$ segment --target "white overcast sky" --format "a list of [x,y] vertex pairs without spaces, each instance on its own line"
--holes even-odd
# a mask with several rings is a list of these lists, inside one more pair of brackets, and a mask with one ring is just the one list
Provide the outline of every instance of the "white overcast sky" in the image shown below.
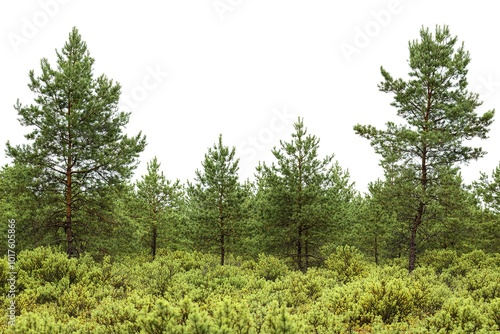
[[[470,52],[472,60],[469,69],[470,89],[479,93],[484,103],[476,112],[481,113],[500,105],[500,54],[499,41],[500,23],[496,2],[490,1],[365,0],[361,1],[304,0],[206,0],[135,1],[28,0],[22,1],[1,1],[0,6],[0,72],[2,76],[0,83],[0,147],[9,139],[13,144],[23,143],[26,129],[20,126],[13,105],[18,98],[26,105],[34,97],[27,87],[29,69],[40,73],[39,59],[46,57],[54,64],[55,50],[63,47],[73,26],[78,28],[95,60],[94,75],[104,74],[122,85],[121,108],[133,111],[127,132],[134,134],[141,130],[147,135],[148,146],[141,156],[136,178],[145,172],[146,164],[156,154],[168,179],[192,180],[208,148],[214,144],[222,132],[224,144],[236,147],[240,163],[240,175],[243,179],[252,176],[259,161],[272,161],[271,149],[282,139],[289,141],[293,123],[300,115],[309,131],[320,138],[320,156],[333,153],[343,168],[348,169],[358,189],[364,191],[368,183],[382,176],[379,160],[368,141],[355,135],[352,128],[357,123],[381,126],[388,120],[397,120],[394,109],[390,106],[391,96],[378,91],[377,84],[381,81],[380,66],[384,66],[394,77],[407,77],[408,41],[417,39],[420,28],[446,24]],[[481,171],[490,173],[500,160],[500,122],[497,115],[488,140],[478,143],[489,152],[486,157],[462,169],[466,183],[476,179]],[[4,153],[0,155],[1,166],[9,162]]]

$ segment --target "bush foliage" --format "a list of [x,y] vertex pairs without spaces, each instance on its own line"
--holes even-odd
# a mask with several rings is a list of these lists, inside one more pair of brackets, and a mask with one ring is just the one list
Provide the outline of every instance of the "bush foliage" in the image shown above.
[[[15,326],[8,326],[7,321],[1,322],[0,331],[7,333],[225,333],[244,334],[271,333],[337,333],[360,332],[388,333],[494,333],[500,329],[500,256],[476,251],[461,255],[448,251],[432,251],[423,255],[420,265],[411,275],[402,265],[394,264],[381,267],[370,264],[356,248],[339,246],[325,261],[324,265],[304,272],[291,269],[281,259],[261,254],[257,260],[230,259],[228,264],[221,267],[216,256],[192,252],[162,252],[152,261],[142,257],[114,259],[107,256],[98,262],[88,256],[68,259],[66,255],[55,248],[42,248],[20,252],[16,266],[18,271]],[[8,275],[7,259],[4,258],[0,267],[0,278]],[[7,293],[3,293],[1,302],[6,310],[10,302]]]

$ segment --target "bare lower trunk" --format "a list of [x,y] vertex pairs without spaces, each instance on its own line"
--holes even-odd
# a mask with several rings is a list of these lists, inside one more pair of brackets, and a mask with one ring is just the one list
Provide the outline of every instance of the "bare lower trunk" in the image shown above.
[[152,258],[154,259],[156,255],[157,241],[157,227],[155,223],[152,228],[152,235],[151,246]]
[[298,231],[297,250],[297,263],[298,269],[302,271],[303,270],[302,259],[302,230],[300,226],[299,225]]
[[73,243],[72,222],[72,185],[71,162],[70,158],[66,175],[66,192],[65,196],[66,212],[66,217],[64,225],[65,234],[66,234],[67,249],[67,253],[68,257],[75,257],[75,252]]
[[[72,205],[73,201],[72,192],[72,187],[73,165],[74,164],[73,157],[71,154],[72,148],[72,137],[71,126],[68,122],[67,132],[68,130],[68,152],[66,170],[66,191],[65,195],[66,213],[66,218],[64,226],[65,231],[66,235],[67,249],[67,253],[68,257],[72,257],[76,256],[75,249],[73,243],[72,220]],[[68,120],[72,109],[71,102],[68,106]]]
[[416,263],[417,244],[416,241],[417,234],[417,230],[420,225],[422,221],[423,212],[425,207],[424,203],[420,203],[419,206],[414,222],[412,224],[410,232],[409,251],[409,264],[408,269],[410,273],[415,269]]
[[307,240],[305,240],[305,255],[304,253],[305,259],[305,269],[309,268],[309,244]]
[[220,260],[220,264],[223,265],[224,265],[225,261],[225,240],[224,235],[225,234],[221,233],[220,240],[220,256],[221,256]]

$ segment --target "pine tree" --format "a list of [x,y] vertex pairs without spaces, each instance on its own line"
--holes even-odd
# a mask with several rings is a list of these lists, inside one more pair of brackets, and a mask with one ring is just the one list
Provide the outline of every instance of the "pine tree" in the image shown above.
[[409,257],[408,267],[410,272],[415,268],[417,252],[417,236],[420,226],[433,218],[426,213],[435,199],[433,189],[440,186],[452,168],[458,164],[481,158],[485,153],[481,148],[464,145],[465,140],[475,138],[486,139],[495,111],[488,111],[479,117],[474,110],[481,105],[478,94],[468,91],[467,68],[471,58],[462,45],[456,48],[457,37],[452,37],[447,26],[441,27],[437,26],[434,35],[423,27],[420,32],[420,39],[409,43],[409,64],[411,69],[408,80],[395,79],[382,67],[381,72],[384,79],[379,85],[380,91],[394,95],[394,101],[390,104],[397,109],[397,114],[405,120],[401,126],[389,121],[385,130],[379,130],[371,126],[356,125],[354,129],[356,133],[370,140],[376,152],[382,156],[381,163],[387,174],[412,185],[414,190],[402,195],[406,198],[412,197],[412,202],[416,204],[408,213],[410,224],[408,241]]
[[497,241],[500,240],[500,164],[492,172],[490,176],[485,173],[481,173],[480,179],[473,183],[474,193],[478,202],[479,208],[476,213],[478,229],[477,227],[476,239],[478,241],[476,246],[490,252],[500,252],[500,243]]
[[[16,244],[19,249],[26,249],[52,242],[55,237],[54,231],[46,228],[48,218],[56,208],[58,203],[58,198],[52,194],[43,192],[40,184],[36,182],[39,175],[36,170],[20,164],[5,165],[0,170],[0,217],[3,221],[16,220]],[[7,224],[4,223],[5,233],[7,233]]]
[[181,186],[178,179],[174,182],[167,180],[160,168],[160,164],[155,156],[147,165],[147,174],[143,176],[141,180],[136,183],[137,191],[138,196],[142,202],[145,211],[147,212],[144,218],[147,220],[150,231],[150,246],[153,259],[155,258],[157,248],[158,230],[160,226],[164,225],[168,213],[173,211],[178,210],[180,201],[183,195]]
[[368,255],[374,260],[375,264],[379,265],[383,260],[388,257],[391,232],[394,234],[397,230],[395,227],[395,217],[393,208],[390,203],[393,198],[387,198],[384,196],[384,183],[380,180],[369,184],[368,189],[369,193],[362,197],[358,197],[355,202],[351,216],[354,220],[353,229],[349,244],[358,248]]
[[500,213],[500,164],[491,172],[491,177],[485,173],[481,173],[480,179],[474,183],[475,190],[477,195],[479,196],[484,207],[496,213]]
[[188,183],[188,193],[191,218],[195,224],[194,229],[200,246],[210,249],[217,248],[220,256],[220,264],[224,265],[229,246],[233,244],[241,235],[244,214],[243,205],[245,201],[245,190],[238,180],[239,159],[235,159],[235,148],[230,149],[223,145],[221,134],[218,143],[208,150],[202,163],[203,170],[196,170],[195,183]]
[[337,234],[340,229],[339,223],[343,208],[343,204],[348,203],[354,195],[353,185],[349,183],[349,175],[339,167],[338,163],[333,163],[333,155],[318,159],[319,140],[316,136],[308,135],[301,118],[294,125],[295,131],[290,142],[281,141],[281,147],[272,151],[277,161],[270,166],[263,163],[257,169],[262,218],[266,225],[265,229],[269,236],[270,247],[283,255],[292,257],[298,269],[303,270],[307,269],[318,256],[318,249]]
[[37,180],[45,193],[56,194],[62,204],[50,218],[50,225],[63,229],[68,256],[76,255],[77,249],[74,243],[75,229],[84,234],[87,223],[78,212],[89,210],[88,214],[99,219],[99,212],[91,208],[98,202],[93,199],[101,197],[109,187],[116,187],[131,176],[136,164],[136,159],[145,146],[145,137],[140,134],[131,138],[123,134],[124,128],[128,122],[130,114],[118,111],[120,85],[102,75],[94,79],[93,72],[94,59],[90,57],[86,44],[82,39],[77,29],[73,28],[67,41],[61,51],[57,51],[57,68],[53,68],[45,58],[41,60],[41,76],[36,77],[34,71],[30,71],[29,76],[30,82],[28,86],[35,95],[34,104],[24,106],[18,101],[15,107],[20,117],[21,124],[30,128],[31,132],[26,135],[29,144],[14,146],[7,142],[7,155],[14,159],[15,163],[31,167],[41,171]]

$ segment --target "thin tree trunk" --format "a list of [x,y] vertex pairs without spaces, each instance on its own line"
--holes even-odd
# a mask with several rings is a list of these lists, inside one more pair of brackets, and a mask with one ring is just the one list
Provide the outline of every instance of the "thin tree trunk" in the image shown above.
[[156,255],[157,241],[157,227],[156,222],[153,222],[152,233],[151,247],[152,255],[153,260],[154,260]]
[[220,253],[221,257],[220,264],[223,266],[225,262],[225,241],[224,234],[225,233],[221,232],[220,241]]
[[298,180],[298,189],[297,204],[299,216],[298,233],[297,255],[298,267],[299,270],[303,271],[302,256],[302,250],[303,228],[303,219],[301,215],[302,213],[302,182],[303,178],[302,173],[302,160],[303,158],[300,152],[298,160],[298,171],[299,175]]
[[[415,218],[412,224],[410,232],[409,251],[409,260],[408,269],[410,273],[414,270],[416,265],[417,249],[417,245],[416,241],[418,228],[422,222],[424,212],[426,204],[425,203],[425,198],[427,186],[427,156],[428,148],[426,144],[427,143],[423,143],[421,159],[421,176],[420,183],[422,188],[422,192],[421,196],[423,196],[420,201]],[[431,106],[432,91],[428,87],[427,100],[427,107],[424,116],[424,123],[423,130],[425,133],[429,130],[427,125],[429,121]]]
[[72,232],[72,180],[71,165],[72,161],[70,156],[68,159],[68,165],[66,175],[66,194],[65,198],[66,206],[66,218],[64,226],[65,231],[66,235],[67,249],[67,253],[68,257],[73,257],[74,255],[73,237]]
[[412,224],[410,232],[409,253],[409,264],[408,269],[410,273],[415,269],[416,261],[417,245],[416,240],[417,234],[417,230],[421,223],[424,210],[425,206],[423,202],[421,202],[417,211],[417,214],[413,223]]
[[66,182],[66,195],[65,193],[66,214],[65,229],[67,245],[67,253],[68,257],[74,257],[74,250],[72,228],[72,175],[73,159],[71,153],[72,145],[71,126],[69,122],[69,117],[71,109],[71,104],[68,107],[68,155],[67,159]]
[[307,270],[309,267],[309,244],[307,238],[307,234],[306,232],[305,249],[305,255],[304,253],[305,259],[305,269]]
[[426,162],[427,148],[428,147],[424,146],[422,157],[421,171],[422,173],[421,180],[422,194],[423,198],[420,199],[420,201],[415,218],[412,224],[410,232],[409,251],[409,263],[408,268],[410,273],[415,269],[416,261],[417,245],[416,241],[417,235],[417,231],[422,222],[426,204],[425,203],[425,198],[427,186],[427,166]]
[[298,269],[302,271],[303,270],[302,261],[302,230],[300,226],[298,228],[298,232],[297,251],[297,261]]
[[67,128],[68,134],[68,143],[67,141],[68,149],[67,165],[66,176],[66,192],[65,196],[66,212],[66,219],[64,227],[66,235],[67,247],[67,253],[68,257],[75,257],[75,252],[73,243],[72,222],[72,200],[73,202],[72,193],[72,173],[73,163],[72,150],[72,130],[70,120],[70,115],[72,110],[71,99],[68,104],[68,112],[67,110],[68,120]]
[[219,194],[219,201],[218,205],[219,213],[219,217],[220,237],[219,241],[220,243],[220,265],[223,266],[225,262],[225,225],[223,213],[223,190],[222,188]]

